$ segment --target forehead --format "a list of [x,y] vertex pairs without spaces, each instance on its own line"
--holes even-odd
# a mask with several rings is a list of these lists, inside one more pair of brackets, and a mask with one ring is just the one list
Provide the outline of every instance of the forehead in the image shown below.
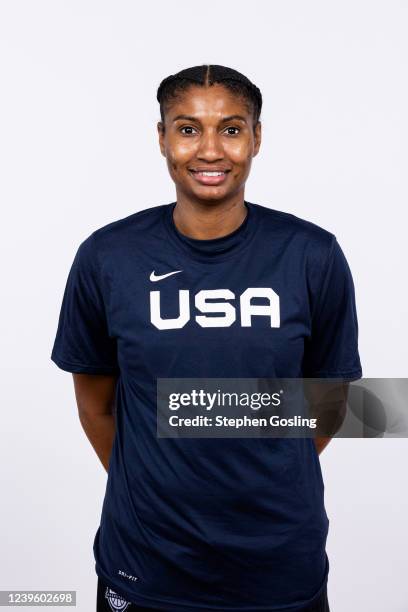
[[247,100],[241,96],[238,96],[220,84],[215,84],[211,86],[197,86],[193,85],[186,90],[178,93],[176,99],[171,100],[166,109],[166,118],[170,121],[179,114],[183,114],[197,117],[197,119],[212,119],[217,120],[224,116],[232,115],[236,114],[250,117],[251,112]]

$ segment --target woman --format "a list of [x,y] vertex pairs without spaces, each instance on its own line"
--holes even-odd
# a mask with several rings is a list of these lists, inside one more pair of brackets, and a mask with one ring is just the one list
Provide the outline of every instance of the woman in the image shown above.
[[[97,610],[268,611],[307,612],[329,610],[327,598],[328,560],[325,550],[328,522],[324,506],[324,488],[318,455],[330,439],[312,438],[163,438],[156,435],[156,384],[158,378],[253,378],[342,377],[352,380],[362,376],[357,343],[358,332],[353,283],[348,265],[334,235],[308,221],[244,200],[245,183],[261,142],[261,92],[241,73],[226,67],[202,65],[182,71],[163,80],[157,92],[161,115],[158,130],[160,147],[176,189],[176,202],[145,209],[96,230],[80,245],[69,274],[51,359],[62,369],[73,373],[80,421],[109,475],[100,524],[93,543],[98,584]],[[266,292],[261,310],[241,298],[246,290]]]

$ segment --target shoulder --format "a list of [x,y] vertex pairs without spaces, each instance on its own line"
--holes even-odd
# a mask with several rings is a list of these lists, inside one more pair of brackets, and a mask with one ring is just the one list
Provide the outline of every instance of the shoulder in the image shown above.
[[287,212],[255,204],[256,208],[259,213],[262,239],[271,246],[275,246],[274,252],[285,253],[298,262],[303,269],[322,272],[327,266],[334,252],[340,248],[334,233],[316,223]]
[[265,240],[277,241],[282,248],[289,248],[302,254],[306,259],[311,258],[317,261],[327,260],[335,248],[337,243],[335,234],[329,230],[309,220],[297,216],[291,213],[274,209],[270,207],[258,204],[253,204],[258,212],[263,236]]
[[170,204],[164,204],[147,208],[131,214],[125,217],[111,222],[101,227],[96,229],[84,239],[79,248],[80,251],[95,258],[99,252],[112,254],[113,255],[116,249],[121,249],[122,246],[130,244],[138,245],[143,238],[149,236],[161,222],[165,210]]
[[281,211],[257,204],[257,209],[260,214],[261,236],[266,245],[274,254],[278,253],[278,257],[284,258],[292,273],[305,280],[310,295],[317,295],[323,285],[324,279],[331,268],[334,260],[339,261],[344,268],[346,264],[335,234],[331,231],[311,221],[287,212]]
[[131,233],[132,234],[136,233],[141,234],[152,229],[161,219],[165,210],[170,204],[164,204],[143,209],[125,217],[111,222],[95,230],[92,235],[96,241],[102,241],[105,239],[120,239]]

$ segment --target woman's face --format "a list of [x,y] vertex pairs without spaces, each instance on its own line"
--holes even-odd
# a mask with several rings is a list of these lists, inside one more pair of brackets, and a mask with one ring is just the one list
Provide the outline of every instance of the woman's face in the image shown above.
[[[221,85],[217,84],[209,87],[192,86],[166,109],[164,131],[162,121],[157,124],[161,152],[166,158],[169,172],[176,186],[177,196],[183,195],[198,200],[224,200],[239,193],[243,194],[245,182],[249,174],[253,157],[258,153],[261,140],[261,122],[253,128],[253,115],[247,107],[246,102]],[[213,175],[202,174],[203,172],[217,173]]]

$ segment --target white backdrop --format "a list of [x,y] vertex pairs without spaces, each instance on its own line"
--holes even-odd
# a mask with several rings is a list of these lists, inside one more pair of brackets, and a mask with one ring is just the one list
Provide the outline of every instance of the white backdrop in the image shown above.
[[[100,1],[0,1],[0,195],[2,206],[1,273],[2,287],[2,414],[0,535],[1,547],[0,589],[77,589],[79,612],[95,609],[96,583],[92,546],[101,511],[106,474],[79,424],[71,375],[59,369],[49,360],[65,281],[77,247],[94,229],[142,209],[173,201],[176,194],[158,145],[156,126],[160,114],[155,92],[162,78],[183,68],[204,63],[224,64],[245,73],[263,92],[263,144],[253,164],[245,199],[297,215],[334,232],[346,255],[355,281],[360,333],[360,351],[364,377],[408,377],[407,284],[407,47],[408,3],[392,0],[284,1],[165,2]],[[330,561],[329,596],[332,612],[404,612],[408,611],[407,439],[334,440],[321,455],[330,528],[327,549]]]

